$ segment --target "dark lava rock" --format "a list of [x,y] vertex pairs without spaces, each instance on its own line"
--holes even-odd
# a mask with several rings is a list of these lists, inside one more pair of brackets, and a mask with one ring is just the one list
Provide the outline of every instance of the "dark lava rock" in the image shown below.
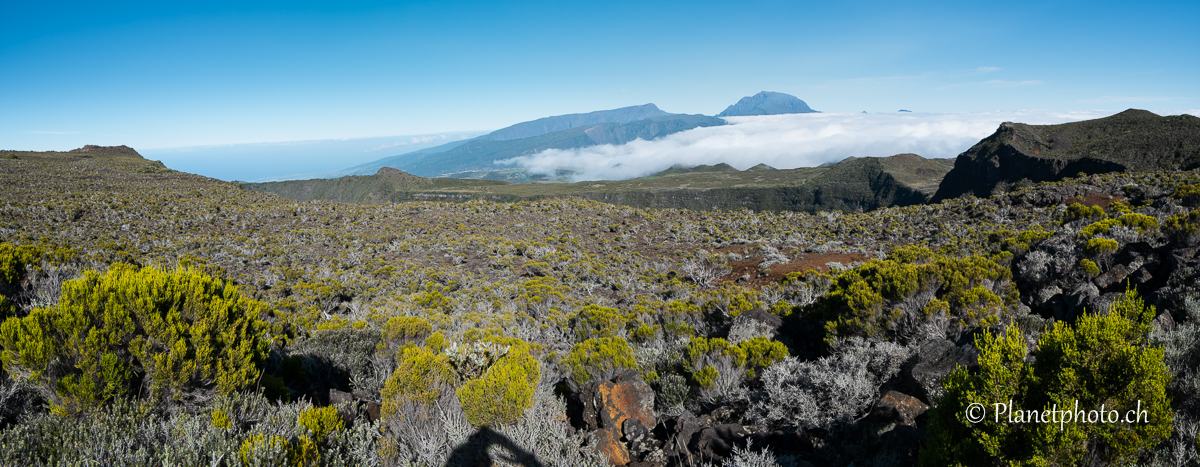
[[928,404],[937,399],[943,391],[940,382],[943,377],[951,372],[959,365],[970,367],[977,367],[978,352],[972,344],[956,345],[948,340],[942,339],[928,342],[919,349],[915,359],[915,364],[908,373],[915,386],[916,396]]
[[730,456],[735,445],[744,449],[746,441],[750,435],[743,426],[735,424],[724,424],[702,429],[689,447],[707,460],[724,460]]

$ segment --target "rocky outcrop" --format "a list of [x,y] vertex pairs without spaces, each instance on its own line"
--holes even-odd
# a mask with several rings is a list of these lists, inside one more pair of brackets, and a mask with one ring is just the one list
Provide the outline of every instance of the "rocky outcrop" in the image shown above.
[[642,460],[662,445],[651,434],[651,429],[656,426],[654,411],[654,391],[634,372],[623,372],[610,380],[592,382],[583,386],[573,397],[569,407],[574,413],[571,418],[576,427],[588,431],[596,449],[606,457],[612,465],[624,465]]
[[869,416],[883,423],[900,425],[917,426],[917,418],[929,410],[930,406],[913,397],[893,390],[883,395],[877,403]]
[[1188,115],[1162,117],[1147,111],[1131,109],[1106,118],[1055,125],[1032,125],[1004,122],[995,133],[957,157],[954,168],[946,175],[932,201],[936,202],[969,193],[979,197],[987,197],[1001,184],[1054,181],[1082,173],[1092,174],[1128,170],[1147,171],[1178,168],[1185,170],[1200,167],[1200,118]]
[[968,368],[977,366],[978,352],[972,344],[968,343],[958,345],[948,340],[940,339],[931,341],[921,346],[917,353],[909,364],[910,368],[906,372],[909,378],[909,385],[913,390],[917,397],[926,403],[931,403],[940,397],[943,391],[940,380],[960,365]]
[[340,415],[348,427],[357,417],[361,411],[364,413],[369,421],[374,422],[380,418],[381,404],[364,391],[356,390],[352,392],[346,392],[335,389],[330,389],[328,394],[329,404],[337,408]]

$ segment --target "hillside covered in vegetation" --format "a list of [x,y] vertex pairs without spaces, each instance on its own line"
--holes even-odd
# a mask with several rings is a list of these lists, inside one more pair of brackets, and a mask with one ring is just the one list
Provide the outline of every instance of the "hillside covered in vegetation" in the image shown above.
[[1092,174],[1127,170],[1146,171],[1183,169],[1188,170],[1200,167],[1200,118],[1191,115],[1161,116],[1144,110],[1131,109],[1105,118],[1054,125],[1031,125],[1019,123],[1005,123],[991,136],[983,140],[957,158],[955,166],[935,196],[935,201],[971,193],[977,196],[988,196],[995,187],[1046,181],[1054,181],[1084,173]]
[[911,153],[882,158],[851,158],[830,166],[779,170],[761,164],[741,172],[726,164],[686,168],[676,167],[651,176],[621,181],[597,181],[570,183],[508,183],[496,181],[419,177],[389,168],[380,169],[376,175],[261,183],[241,183],[248,190],[273,193],[295,200],[324,200],[360,203],[398,202],[424,200],[459,202],[476,199],[506,202],[571,197],[644,208],[676,208],[696,210],[814,211],[823,210],[862,211],[888,206],[904,206],[926,202],[953,164],[952,160],[926,159]]
[[[729,466],[892,465],[1195,465],[1200,405],[1200,171],[1175,169],[1097,174],[1004,188],[985,198],[966,195],[927,205],[939,163],[908,156],[852,159],[828,168],[785,170],[678,169],[630,181],[532,185],[422,178],[396,171],[290,187],[301,201],[166,168],[129,150],[93,147],[84,152],[0,151],[0,377],[0,465],[318,465]],[[1021,415],[1074,402],[1086,408],[1145,411],[1145,421],[1059,425],[968,419],[968,407],[1006,402]],[[842,204],[814,202],[740,209],[738,192],[766,186],[839,194]],[[719,192],[733,201],[690,209],[642,207],[600,201],[604,197]]]

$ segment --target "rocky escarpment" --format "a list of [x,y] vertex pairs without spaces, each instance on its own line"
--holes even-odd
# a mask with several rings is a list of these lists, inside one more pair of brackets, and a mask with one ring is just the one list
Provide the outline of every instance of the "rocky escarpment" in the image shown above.
[[[719,209],[725,210],[750,209],[756,211],[818,211],[823,210],[866,211],[889,206],[905,206],[924,203],[929,196],[917,187],[899,180],[906,175],[907,168],[902,168],[893,162],[893,158],[854,158],[834,165],[801,186],[732,186],[704,189],[680,188],[653,191],[633,189],[619,192],[585,192],[575,195],[603,202],[640,207],[704,210]],[[658,174],[677,173],[718,173],[737,170],[725,164],[702,166],[690,169],[673,168]]]
[[1128,170],[1145,171],[1182,169],[1187,170],[1200,166],[1200,118],[1188,115],[1162,117],[1147,111],[1131,109],[1106,118],[1055,125],[1034,125],[1006,122],[993,134],[957,157],[954,168],[946,176],[933,199],[935,202],[969,193],[984,198],[1004,184],[1031,182],[1056,181],[1081,173],[1094,174]]
[[77,153],[100,152],[112,154],[113,153],[142,157],[137,151],[130,147],[125,145],[117,146],[109,146],[85,145],[84,147],[67,151],[73,153]]

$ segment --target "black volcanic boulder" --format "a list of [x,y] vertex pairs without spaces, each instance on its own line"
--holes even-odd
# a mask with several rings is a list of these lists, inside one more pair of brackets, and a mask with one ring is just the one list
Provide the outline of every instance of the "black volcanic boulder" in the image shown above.
[[973,367],[977,366],[978,352],[973,345],[968,343],[958,345],[948,340],[943,339],[931,341],[922,345],[914,359],[916,363],[907,371],[912,383],[915,383],[916,396],[926,403],[930,403],[940,397],[943,391],[940,380],[958,366]]

